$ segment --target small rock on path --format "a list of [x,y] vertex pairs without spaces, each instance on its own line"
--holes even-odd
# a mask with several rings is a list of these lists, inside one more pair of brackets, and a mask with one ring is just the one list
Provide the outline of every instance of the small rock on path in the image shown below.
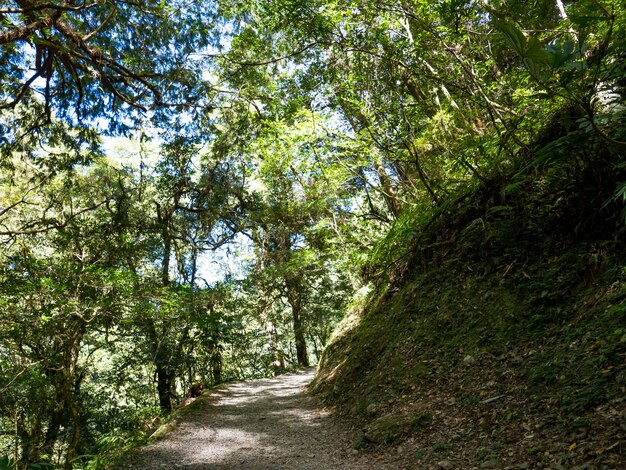
[[185,469],[190,470],[231,469],[292,469],[305,470],[343,469],[350,470],[403,468],[396,463],[381,461],[371,454],[363,454],[352,449],[349,432],[345,424],[329,415],[304,389],[314,375],[314,369],[267,379],[236,383],[222,387],[208,396],[201,397],[184,415],[177,427],[156,443],[142,448],[127,456],[118,469]]

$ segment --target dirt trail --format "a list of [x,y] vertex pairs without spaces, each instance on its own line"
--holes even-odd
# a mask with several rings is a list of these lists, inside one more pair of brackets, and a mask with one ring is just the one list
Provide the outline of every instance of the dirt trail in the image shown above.
[[127,458],[119,468],[124,469],[280,469],[300,470],[309,469],[397,469],[402,467],[395,463],[378,460],[372,455],[363,455],[352,448],[348,428],[319,407],[315,399],[308,394],[304,388],[314,376],[314,369],[298,373],[285,375],[274,378],[231,384],[220,389],[208,397],[204,396],[191,406],[176,428],[155,444],[142,448]]

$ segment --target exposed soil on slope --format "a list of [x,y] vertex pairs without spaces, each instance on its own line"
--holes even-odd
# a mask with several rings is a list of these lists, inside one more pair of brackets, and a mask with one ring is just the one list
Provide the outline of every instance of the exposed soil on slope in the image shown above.
[[237,383],[225,386],[196,400],[177,419],[175,428],[154,444],[141,448],[125,458],[117,469],[300,469],[393,469],[412,468],[394,460],[370,453],[364,454],[352,447],[352,433],[347,425],[333,417],[304,389],[314,376],[314,369],[298,373],[284,375],[275,378]]

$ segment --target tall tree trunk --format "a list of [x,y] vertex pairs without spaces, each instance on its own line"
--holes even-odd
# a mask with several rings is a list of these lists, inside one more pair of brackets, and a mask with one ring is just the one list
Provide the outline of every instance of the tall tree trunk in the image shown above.
[[222,358],[221,349],[219,344],[215,344],[212,349],[211,360],[212,376],[214,385],[222,384]]
[[268,315],[271,305],[271,301],[268,294],[261,275],[268,263],[269,251],[267,244],[268,231],[264,226],[253,229],[254,250],[256,261],[255,269],[257,274],[257,279],[256,283],[257,289],[257,316],[265,322],[266,329],[268,337],[268,345],[273,354],[274,358],[271,365],[275,377],[285,371],[285,356],[279,345],[277,328]]
[[174,381],[174,375],[164,363],[159,360],[156,365],[157,385],[157,391],[159,400],[159,404],[162,410],[169,412],[173,409],[172,397],[173,393],[172,393]]
[[[52,455],[54,450],[54,446],[58,438],[60,432],[60,428],[67,423],[67,414],[63,407],[61,392],[57,389],[55,400],[55,408],[52,412],[52,414],[48,423],[47,428],[42,445],[40,449],[40,455]],[[41,458],[39,455],[37,459]]]
[[63,362],[55,368],[51,368],[46,371],[46,375],[54,386],[55,392],[55,407],[52,411],[40,452],[43,455],[53,455],[62,427],[69,433],[66,442],[67,447],[64,458],[64,469],[69,470],[73,467],[72,461],[80,440],[81,430],[80,412],[76,404],[75,399],[80,392],[81,377],[77,373],[77,367],[80,349],[86,326],[82,318],[76,318],[74,324],[68,327],[68,337],[62,341],[57,341],[57,347],[63,351]]
[[159,401],[159,405],[162,410],[168,412],[172,410],[173,406],[172,399],[174,395],[173,391],[175,375],[169,366],[169,359],[167,350],[161,347],[161,342],[154,322],[150,317],[146,321],[147,331],[152,351],[152,361],[155,367],[155,371],[157,386],[157,392]]
[[[393,187],[391,179],[388,174],[387,170],[381,160],[378,158],[375,164],[378,177],[383,193],[385,201],[390,212],[394,218],[398,216],[401,208],[399,200]],[[376,149],[372,145],[372,153],[378,153]]]
[[286,280],[287,293],[288,301],[291,307],[292,313],[292,318],[297,360],[299,365],[305,367],[309,367],[309,362],[305,336],[304,326],[302,322],[302,317],[301,276],[296,274],[288,277]]
[[73,459],[78,447],[81,435],[81,426],[80,413],[75,398],[79,396],[83,374],[78,373],[78,363],[81,343],[87,326],[79,319],[80,324],[72,336],[71,341],[67,344],[64,376],[64,385],[63,390],[68,423],[71,427],[71,432],[67,444],[67,448],[65,456],[65,470],[71,470],[73,467]]
[[171,252],[171,239],[166,231],[164,231],[163,236],[164,249],[163,256],[163,263],[161,269],[162,284],[165,288],[170,284],[169,271]]
[[[171,370],[169,356],[167,349],[162,347],[162,342],[153,319],[147,318],[147,330],[151,345],[157,385],[157,391],[160,408],[167,412],[171,411],[173,408],[172,398],[174,397],[175,373]],[[167,211],[164,215],[157,204],[158,219],[162,227],[161,232],[163,243],[163,259],[161,269],[161,283],[165,287],[170,286],[170,278],[169,273],[172,245],[168,225],[171,214]]]
[[270,350],[272,351],[274,358],[272,365],[274,376],[277,376],[284,372],[285,368],[285,360],[283,351],[279,347],[278,335],[278,331],[276,327],[272,321],[268,321],[266,326],[266,330],[269,337]]

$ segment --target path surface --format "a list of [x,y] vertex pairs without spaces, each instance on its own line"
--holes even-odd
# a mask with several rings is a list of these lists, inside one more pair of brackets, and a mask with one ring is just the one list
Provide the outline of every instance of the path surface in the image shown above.
[[305,392],[305,387],[313,377],[314,370],[284,375],[275,378],[244,382],[226,386],[194,403],[176,428],[155,444],[143,448],[127,458],[120,468],[129,469],[185,469],[190,470],[231,469],[288,469],[293,470],[356,469],[398,469],[398,463],[379,461],[372,455],[363,455],[352,448],[350,436],[347,427],[321,409],[314,399]]

